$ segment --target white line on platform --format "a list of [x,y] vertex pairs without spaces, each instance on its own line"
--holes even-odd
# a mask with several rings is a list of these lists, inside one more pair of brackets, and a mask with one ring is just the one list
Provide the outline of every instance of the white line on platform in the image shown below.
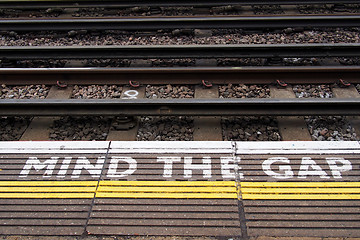
[[[170,153],[210,153],[229,154],[234,153],[236,145],[236,154],[292,154],[345,154],[360,153],[360,146],[359,142],[355,141],[316,142],[312,141],[307,142],[303,141],[263,142],[234,142],[212,141],[208,142],[204,141],[193,141],[189,142],[177,141],[149,141],[145,142],[125,141],[111,141],[109,153],[113,154],[122,153],[159,153],[163,154]],[[110,141],[18,141],[4,141],[0,143],[0,154],[6,154],[17,153],[21,154],[28,153],[28,154],[35,153],[101,153],[106,154]]]

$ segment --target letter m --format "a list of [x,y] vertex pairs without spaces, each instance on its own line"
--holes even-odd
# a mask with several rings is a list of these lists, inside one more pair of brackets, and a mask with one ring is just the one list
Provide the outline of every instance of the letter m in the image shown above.
[[43,162],[40,162],[37,157],[29,157],[29,159],[27,160],[25,165],[20,173],[19,177],[27,177],[30,172],[31,169],[38,171],[46,169],[43,175],[43,177],[51,177],[52,174],[56,164],[58,160],[58,157],[52,157],[49,159]]

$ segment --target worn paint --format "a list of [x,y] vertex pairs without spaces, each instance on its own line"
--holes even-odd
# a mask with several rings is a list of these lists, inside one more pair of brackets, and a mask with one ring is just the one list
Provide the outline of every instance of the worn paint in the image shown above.
[[235,199],[240,197],[243,199],[324,199],[360,199],[360,182],[243,182],[238,187],[235,181],[98,181],[3,181],[0,187],[0,198],[91,198],[95,197],[102,198],[173,198],[177,199],[186,198],[200,199],[211,198],[216,198],[220,199],[225,198]]
[[[292,169],[291,160],[285,157],[270,157],[262,162],[260,167],[269,178],[280,179],[293,179],[291,178],[305,179],[309,177],[318,177],[321,179],[337,179],[342,178],[343,173],[352,170],[352,166],[351,161],[338,157],[328,157],[324,158],[328,165],[331,173],[330,175],[325,171],[321,167],[317,162],[309,157],[301,157],[300,170],[296,172]],[[67,174],[73,179],[80,178],[82,174],[88,174],[95,179],[99,179],[105,162],[105,156],[99,156],[94,164],[90,162],[87,158],[81,156],[75,159],[71,157],[65,157],[61,159],[55,156],[41,162],[37,157],[29,157],[24,164],[23,168],[19,174],[19,178],[26,178],[32,173],[41,172],[44,179],[54,176],[58,178],[64,178]],[[163,163],[163,172],[162,177],[165,179],[173,177],[173,167],[174,163],[183,165],[183,179],[191,179],[193,176],[193,172],[202,173],[202,178],[211,180],[214,166],[220,164],[221,177],[224,179],[235,179],[235,169],[238,169],[240,179],[244,179],[244,174],[240,171],[246,166],[242,166],[240,157],[219,157],[220,163],[214,163],[212,158],[208,156],[201,157],[202,163],[193,164],[193,157],[167,156],[160,156],[153,160],[153,163]],[[132,157],[124,156],[111,156],[109,166],[106,170],[106,176],[110,178],[126,178],[137,172],[139,162]],[[118,164],[127,164],[128,168],[119,170]],[[71,162],[75,163],[74,169],[70,172],[68,169]],[[57,165],[60,170],[54,171]]]
[[226,198],[237,199],[237,194],[236,181],[146,181],[59,181],[4,181],[0,186],[0,198],[91,198],[95,197],[104,198]]
[[[331,171],[332,176],[329,176],[317,163],[317,162],[309,157],[302,157],[301,160],[300,168],[296,176],[290,164],[290,160],[285,157],[272,157],[265,160],[262,164],[262,168],[265,173],[269,176],[273,178],[280,179],[290,179],[295,177],[305,179],[310,176],[311,177],[315,176],[323,179],[338,178],[342,178],[342,173],[348,171],[352,171],[352,165],[350,161],[343,158],[335,157],[326,157],[325,159],[327,162]],[[272,165],[276,163],[281,163],[282,165],[278,166],[277,171],[273,170]]]

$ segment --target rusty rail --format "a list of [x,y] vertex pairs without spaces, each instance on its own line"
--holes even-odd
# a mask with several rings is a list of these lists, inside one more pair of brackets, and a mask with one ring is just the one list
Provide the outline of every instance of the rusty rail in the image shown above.
[[349,43],[345,44],[341,43],[332,44],[322,43],[315,44],[250,44],[206,45],[156,45],[100,46],[30,46],[2,47],[0,53],[0,58],[12,60],[41,59],[137,59],[145,59],[158,58],[163,59],[186,58],[239,58],[243,57],[258,58],[268,58],[275,57],[279,58],[308,57],[360,57],[360,43]]
[[277,79],[290,84],[332,83],[336,83],[341,79],[351,83],[360,83],[360,66],[333,66],[329,67],[321,66],[314,66],[290,67],[191,67],[181,68],[177,67],[165,68],[0,68],[0,84],[20,85],[27,84],[56,84],[57,81],[69,84],[129,84],[129,81],[135,81],[141,84],[201,84],[202,80],[216,84],[240,83],[247,84],[275,84]]
[[0,24],[0,30],[5,31],[42,31],[46,30],[53,31],[58,30],[58,31],[81,30],[87,29],[92,30],[146,30],[169,29],[195,29],[193,28],[210,29],[223,28],[259,29],[263,30],[265,25],[267,29],[299,28],[330,27],[358,27],[360,24],[360,15],[327,15],[285,16],[276,16],[221,16],[183,17],[167,17],[115,18],[75,18],[33,19],[1,19]]
[[52,7],[63,8],[95,7],[118,8],[141,6],[144,7],[179,7],[183,6],[192,7],[209,7],[216,6],[237,5],[235,6],[244,5],[271,5],[276,4],[287,5],[304,4],[308,5],[319,4],[355,4],[359,2],[356,0],[292,0],[288,1],[278,0],[271,1],[251,0],[228,0],[224,1],[218,0],[199,0],[195,2],[188,0],[176,0],[171,1],[165,0],[153,0],[123,1],[105,0],[107,1],[86,1],[78,0],[56,1],[43,0],[37,1],[7,1],[2,0],[0,3],[1,8],[30,9],[46,9]]
[[360,99],[274,99],[269,98],[265,99],[123,99],[119,100],[79,99],[52,100],[48,99],[14,100],[0,100],[0,106],[1,110],[0,115],[7,116],[62,116],[66,115],[77,116],[97,115],[104,116],[114,116],[118,115],[127,116],[137,116],[142,115],[151,116],[233,116],[244,115],[249,116],[270,115],[277,116],[342,115],[360,115]]

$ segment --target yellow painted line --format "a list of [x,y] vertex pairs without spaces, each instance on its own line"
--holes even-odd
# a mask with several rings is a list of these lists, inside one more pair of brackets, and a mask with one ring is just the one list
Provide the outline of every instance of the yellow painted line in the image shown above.
[[52,181],[48,180],[50,181],[0,181],[0,186],[30,186],[28,187],[37,186],[97,186],[98,181]]
[[188,198],[192,199],[197,198],[197,199],[212,198],[225,198],[236,199],[237,197],[237,193],[139,193],[135,192],[131,193],[117,193],[101,192],[97,192],[95,197],[102,198],[171,198],[184,199]]
[[236,186],[236,182],[234,181],[100,181],[100,186],[215,186],[227,186],[231,187],[232,186]]
[[356,199],[360,199],[360,182],[240,182],[241,187],[240,192],[242,199],[255,200],[337,200]]
[[90,192],[94,193],[96,189],[96,187],[0,187],[0,192],[22,192],[26,193],[27,192],[41,192],[45,193],[58,192],[74,192],[72,193],[81,192]]
[[242,199],[249,200],[341,200],[356,199],[360,199],[360,194],[242,194]]
[[172,193],[179,193],[184,192],[182,193],[193,192],[197,192],[201,193],[206,192],[210,193],[225,192],[235,192],[237,191],[236,187],[165,187],[161,186],[155,187],[138,187],[118,186],[100,186],[98,190],[98,191],[103,192],[151,192]]
[[93,198],[95,194],[93,193],[0,193],[0,198],[45,198],[89,198]]
[[[100,198],[174,198],[182,199],[193,198],[229,198],[234,199],[239,198],[235,181],[129,181],[100,181],[98,190],[97,187],[98,181],[0,181],[0,198],[93,198],[95,194]],[[360,182],[240,182],[240,193],[242,199],[294,199],[319,199],[323,200],[330,199],[360,199]]]
[[100,186],[96,194],[96,197],[103,198],[227,198],[236,199],[238,195],[235,181],[226,181],[222,182],[218,181],[101,181]]
[[242,188],[253,187],[262,187],[271,188],[290,187],[311,187],[309,188],[318,187],[360,187],[360,182],[240,182],[240,184]]
[[0,198],[93,198],[96,193],[96,197],[113,198],[229,198],[236,199],[238,195],[235,181],[227,181],[223,182],[217,181],[100,181],[98,190],[97,188],[98,181],[52,181],[0,181]]
[[256,193],[267,194],[273,194],[292,193],[304,194],[325,193],[332,194],[353,193],[360,193],[360,188],[244,188],[240,191],[244,194],[249,194],[253,193],[258,194]]

